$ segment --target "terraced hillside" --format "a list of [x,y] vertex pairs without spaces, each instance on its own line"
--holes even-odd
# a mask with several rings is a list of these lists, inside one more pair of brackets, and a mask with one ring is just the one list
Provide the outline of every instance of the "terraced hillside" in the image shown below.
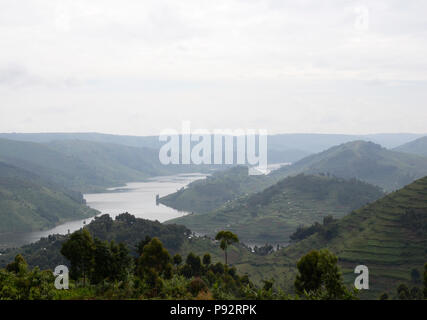
[[331,239],[327,239],[322,233],[317,233],[306,239],[292,245],[273,254],[254,261],[241,261],[238,265],[239,272],[247,272],[257,280],[273,277],[278,280],[278,284],[291,290],[295,275],[295,264],[300,257],[314,249],[327,248],[339,256],[339,262],[343,269],[346,282],[350,284],[355,280],[354,268],[358,265],[367,265],[370,272],[370,290],[362,293],[362,297],[377,298],[380,293],[386,291],[392,294],[402,281],[412,286],[421,284],[411,283],[411,272],[414,268],[422,274],[423,266],[427,261],[427,176],[398,191],[392,193],[383,198],[352,213],[336,222],[337,234]]
[[193,231],[212,236],[220,230],[226,229],[238,234],[241,240],[245,242],[262,244],[267,243],[275,243],[288,244],[290,235],[301,225],[310,225],[315,222],[321,222],[325,217],[330,216],[340,218],[351,211],[376,200],[384,195],[379,188],[354,179],[350,180],[319,175],[302,175],[288,177],[258,193],[241,197],[233,201],[228,202],[220,208],[211,212],[203,214],[193,214],[169,221],[178,224],[183,224]]

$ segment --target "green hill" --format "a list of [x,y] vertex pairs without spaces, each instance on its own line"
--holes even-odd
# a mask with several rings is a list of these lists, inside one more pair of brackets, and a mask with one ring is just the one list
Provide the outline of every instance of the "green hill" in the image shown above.
[[0,161],[8,163],[20,168],[36,173],[40,176],[57,184],[74,190],[83,191],[106,186],[116,183],[116,181],[110,179],[100,170],[96,170],[92,163],[88,163],[76,157],[70,156],[57,151],[47,145],[37,143],[16,141],[0,139]]
[[330,148],[323,152],[305,158],[290,166],[282,168],[273,172],[272,175],[293,175],[301,173],[311,174],[322,173],[329,173],[338,177],[347,178],[355,178],[381,187],[387,191],[391,191],[399,189],[415,180],[427,175],[427,157],[425,157],[388,150],[374,143],[362,141],[355,141]]
[[297,175],[301,173],[310,174],[328,174],[346,179],[354,178],[380,187],[387,191],[396,190],[427,174],[427,157],[403,153],[389,150],[371,142],[355,141],[330,148],[323,152],[309,156],[289,166],[285,166],[267,175],[261,176],[247,176],[247,169],[242,167],[234,168],[218,173],[207,179],[194,182],[184,189],[159,199],[163,204],[179,210],[198,213],[206,213],[216,209],[235,198],[260,191],[272,185],[285,177]]
[[238,234],[241,240],[245,242],[261,244],[267,243],[288,243],[290,235],[301,225],[310,225],[315,222],[320,222],[326,217],[330,215],[335,218],[341,217],[353,210],[378,199],[384,195],[379,188],[356,180],[346,180],[327,176],[300,175],[293,177],[288,177],[258,193],[247,196],[243,196],[227,203],[219,209],[203,214],[194,214],[171,220],[170,222],[184,225],[193,231],[212,236],[220,230],[226,229]]
[[427,156],[427,136],[425,136],[408,143],[407,143],[396,148],[393,150],[400,152],[404,152],[423,156]]
[[45,181],[38,176],[32,173],[2,162],[0,162],[0,233],[6,233],[37,230],[49,228],[68,220],[81,219],[94,215],[98,212],[84,205],[84,201],[81,195],[70,191],[66,191],[61,187]]
[[203,167],[172,165],[168,166],[162,165],[158,158],[158,152],[154,149],[88,141],[80,140],[69,140],[55,141],[48,143],[38,143],[0,139],[0,161],[12,164],[17,167],[33,172],[46,179],[64,187],[81,192],[85,192],[101,190],[107,187],[117,186],[132,181],[140,181],[151,176],[164,175],[201,170],[207,170]]
[[370,276],[370,290],[363,292],[362,297],[377,298],[381,292],[394,293],[398,284],[403,282],[412,286],[420,284],[411,283],[411,272],[414,268],[422,274],[423,266],[427,261],[427,176],[413,183],[398,191],[394,192],[375,202],[355,211],[334,223],[337,231],[334,237],[328,239],[323,233],[319,232],[306,239],[282,249],[274,254],[255,259],[252,257],[237,263],[238,271],[247,272],[258,281],[270,277],[278,279],[278,284],[290,290],[294,281],[296,260],[311,250],[316,249],[327,248],[337,255],[344,272],[344,278],[348,284],[353,283],[355,278],[354,269],[357,265],[368,265]]
[[[86,227],[94,237],[109,241],[113,240],[117,243],[123,242],[127,245],[132,254],[136,255],[136,245],[147,236],[159,238],[167,249],[172,253],[178,252],[187,239],[190,232],[186,227],[172,224],[166,225],[159,222],[138,218],[128,213],[124,213],[117,216],[113,219],[107,214],[95,217]],[[50,235],[49,237],[40,239],[39,241],[14,249],[7,249],[0,257],[0,268],[11,262],[17,253],[22,254],[31,267],[39,266],[42,269],[52,269],[57,265],[66,263],[65,259],[60,253],[61,244],[68,238],[68,235]]]
[[62,141],[55,141],[48,144],[49,148],[58,152],[68,157],[84,163],[93,170],[94,175],[102,175],[108,185],[133,181],[141,180],[151,176],[169,173],[168,168],[160,163],[158,159],[158,153],[156,150],[147,148],[138,148],[115,144],[94,142],[81,140],[64,140]]
[[216,172],[205,179],[198,180],[191,183],[187,187],[167,196],[160,198],[161,203],[178,210],[192,212],[203,213],[207,213],[240,196],[259,191],[269,186],[279,179],[275,177],[271,179],[261,176],[248,176],[248,167],[238,166],[222,171]]

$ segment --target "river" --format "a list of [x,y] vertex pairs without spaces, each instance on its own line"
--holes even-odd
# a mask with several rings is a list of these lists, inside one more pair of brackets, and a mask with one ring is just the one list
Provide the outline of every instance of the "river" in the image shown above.
[[[161,222],[188,214],[160,204],[156,205],[156,194],[161,197],[174,192],[196,180],[205,178],[206,175],[195,173],[189,174],[182,174],[170,176],[161,176],[148,179],[144,182],[131,182],[122,187],[112,188],[103,193],[87,194],[84,195],[87,205],[101,212],[100,214],[108,214],[113,218],[120,213],[127,212],[137,217],[152,220],[157,220]],[[46,237],[51,234],[65,234],[79,229],[94,219],[92,218],[85,219],[67,222],[45,231],[41,231],[0,235],[0,248],[15,246],[19,246],[37,241],[42,237]]]

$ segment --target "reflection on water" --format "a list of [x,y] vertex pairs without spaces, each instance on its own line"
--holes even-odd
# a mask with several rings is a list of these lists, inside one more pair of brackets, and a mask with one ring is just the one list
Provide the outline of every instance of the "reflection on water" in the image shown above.
[[[106,193],[84,194],[88,206],[98,210],[103,214],[107,213],[113,218],[117,215],[124,212],[128,212],[137,217],[147,219],[156,220],[161,222],[187,214],[160,204],[156,205],[156,194],[161,197],[174,192],[187,185],[191,182],[206,177],[206,175],[196,174],[184,174],[169,176],[164,176],[151,178],[144,182],[132,182],[123,187],[111,188]],[[94,219],[91,218],[64,223],[50,230],[25,233],[0,234],[0,248],[15,246],[19,246],[36,241],[51,234],[65,234],[80,229],[85,223],[87,224]]]

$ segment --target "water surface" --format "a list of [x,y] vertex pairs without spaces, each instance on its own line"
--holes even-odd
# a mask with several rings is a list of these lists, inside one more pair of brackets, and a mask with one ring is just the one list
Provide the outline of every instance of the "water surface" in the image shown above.
[[[112,188],[103,193],[85,194],[84,197],[87,201],[87,205],[101,212],[100,214],[108,214],[113,218],[120,213],[127,212],[137,217],[152,220],[157,220],[161,222],[188,214],[160,204],[156,204],[156,194],[161,197],[174,192],[186,186],[191,182],[196,180],[205,178],[206,175],[195,173],[192,174],[182,174],[170,176],[161,176],[151,178],[144,182],[131,182],[122,187]],[[41,238],[53,234],[66,234],[77,230],[92,221],[93,217],[91,218],[78,220],[67,222],[45,231],[39,231],[22,233],[4,234],[0,234],[0,248],[21,246],[22,245],[35,242]]]

